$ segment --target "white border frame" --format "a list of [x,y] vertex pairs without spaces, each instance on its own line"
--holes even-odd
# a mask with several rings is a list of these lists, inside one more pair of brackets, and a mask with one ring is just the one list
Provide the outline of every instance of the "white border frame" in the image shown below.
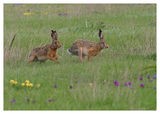
[[[160,56],[159,50],[160,48],[160,42],[158,38],[160,37],[160,22],[159,24],[160,16],[160,4],[159,2],[160,0],[106,0],[108,1],[100,0],[40,0],[42,1],[38,0],[0,0],[0,26],[1,24],[0,31],[0,36],[1,34],[0,43],[1,43],[0,46],[1,55],[0,56],[0,67],[1,71],[0,80],[0,111],[4,113],[8,113],[9,112],[13,113],[13,112],[9,111],[4,111],[3,104],[4,106],[3,101],[4,101],[3,98],[3,78],[4,74],[3,56],[4,51],[3,46],[3,23],[3,5],[6,3],[33,3],[31,4],[38,3],[42,4],[45,3],[51,3],[68,4],[72,3],[76,4],[80,4],[78,3],[85,4],[90,3],[95,4],[99,3],[100,4],[108,3],[109,4],[120,4],[118,3],[125,4],[134,4],[132,3],[143,4],[153,3],[157,4],[157,44],[156,48],[157,46],[157,111],[142,111],[147,114],[148,113],[159,113],[160,111],[160,91],[160,85],[158,82],[160,82],[159,73],[160,75],[160,70],[159,71],[158,69],[160,69],[159,65],[160,60],[158,59]],[[101,112],[102,113],[106,113],[106,111],[110,113],[135,113],[134,110],[129,112],[127,111],[120,111],[122,112],[112,111],[107,110],[105,111],[93,111],[95,112],[87,111],[82,111],[86,113],[90,112],[93,113],[97,113]],[[14,111],[15,114],[16,113],[28,113],[28,111]],[[82,112],[69,111],[65,111],[65,114],[66,113],[80,113]],[[59,113],[64,112],[64,111],[54,111],[53,109],[54,113]],[[37,111],[34,113],[43,113],[43,111]],[[53,113],[52,111],[47,111],[47,113]],[[136,113],[143,113],[140,111],[136,111]],[[29,113],[31,112],[33,111],[29,111]]]

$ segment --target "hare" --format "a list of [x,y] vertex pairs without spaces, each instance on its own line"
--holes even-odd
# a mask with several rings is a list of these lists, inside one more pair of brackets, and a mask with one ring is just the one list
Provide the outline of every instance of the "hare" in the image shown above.
[[52,44],[48,44],[42,47],[38,47],[33,49],[30,54],[28,60],[28,62],[38,61],[43,62],[48,59],[56,62],[57,64],[58,62],[58,57],[57,53],[58,49],[59,48],[61,47],[61,43],[57,40],[58,36],[57,32],[53,30],[51,30]]
[[99,34],[100,42],[98,43],[86,40],[77,40],[72,44],[71,48],[67,49],[67,51],[69,54],[79,56],[79,59],[81,63],[82,61],[85,57],[86,56],[88,56],[88,61],[89,61],[95,56],[99,54],[102,49],[107,48],[109,47],[107,43],[106,43],[102,34],[102,30],[100,28],[99,30]]

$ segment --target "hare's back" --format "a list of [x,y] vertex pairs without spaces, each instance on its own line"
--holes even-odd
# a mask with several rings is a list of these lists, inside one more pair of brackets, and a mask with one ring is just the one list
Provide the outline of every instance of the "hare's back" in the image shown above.
[[86,47],[87,48],[92,47],[96,45],[96,42],[85,40],[78,40],[76,41],[71,45],[78,48],[79,47]]
[[33,49],[30,55],[30,56],[33,55],[39,56],[43,56],[47,55],[49,45],[47,45],[43,47],[38,47]]
[[70,54],[71,53],[73,55],[78,55],[79,49],[81,46],[82,48],[82,54],[84,55],[88,55],[88,50],[89,50],[96,45],[96,43],[91,41],[85,40],[76,40],[72,45],[70,49],[68,50]]

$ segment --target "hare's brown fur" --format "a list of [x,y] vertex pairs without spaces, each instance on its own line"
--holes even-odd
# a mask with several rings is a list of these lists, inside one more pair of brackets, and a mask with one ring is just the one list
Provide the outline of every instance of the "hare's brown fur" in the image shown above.
[[84,56],[88,56],[88,60],[90,60],[95,56],[99,54],[102,49],[107,48],[108,48],[108,46],[103,37],[102,32],[103,31],[99,30],[99,34],[100,42],[98,43],[86,40],[78,40],[73,43],[70,49],[66,50],[71,54],[74,55],[79,56],[80,61],[82,62],[82,60],[86,57]]
[[44,45],[46,46],[34,48],[30,54],[28,61],[28,62],[37,61],[43,62],[44,61],[48,59],[53,61],[58,62],[58,57],[57,53],[58,49],[59,48],[61,47],[61,43],[57,40],[58,36],[57,32],[52,30],[51,33],[52,40],[52,44]]

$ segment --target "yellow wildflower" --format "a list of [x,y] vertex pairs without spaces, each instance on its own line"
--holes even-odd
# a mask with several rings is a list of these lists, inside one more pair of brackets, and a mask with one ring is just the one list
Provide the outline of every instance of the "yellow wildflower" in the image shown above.
[[16,81],[15,80],[13,84],[16,85],[19,83]]
[[89,83],[89,86],[92,87],[93,87],[93,83]]
[[13,84],[14,82],[14,80],[10,80],[10,84]]
[[28,83],[26,83],[26,86],[29,87],[31,85]]
[[46,15],[47,15],[47,12],[44,11],[43,14]]
[[40,84],[37,84],[36,87],[39,88],[40,86]]
[[33,87],[33,84],[31,83],[30,82],[29,87]]
[[27,84],[28,83],[29,85],[30,81],[28,80],[26,80],[25,83]]
[[25,83],[21,83],[21,86],[24,87],[25,85]]
[[24,15],[32,15],[32,13],[30,12],[25,12]]

